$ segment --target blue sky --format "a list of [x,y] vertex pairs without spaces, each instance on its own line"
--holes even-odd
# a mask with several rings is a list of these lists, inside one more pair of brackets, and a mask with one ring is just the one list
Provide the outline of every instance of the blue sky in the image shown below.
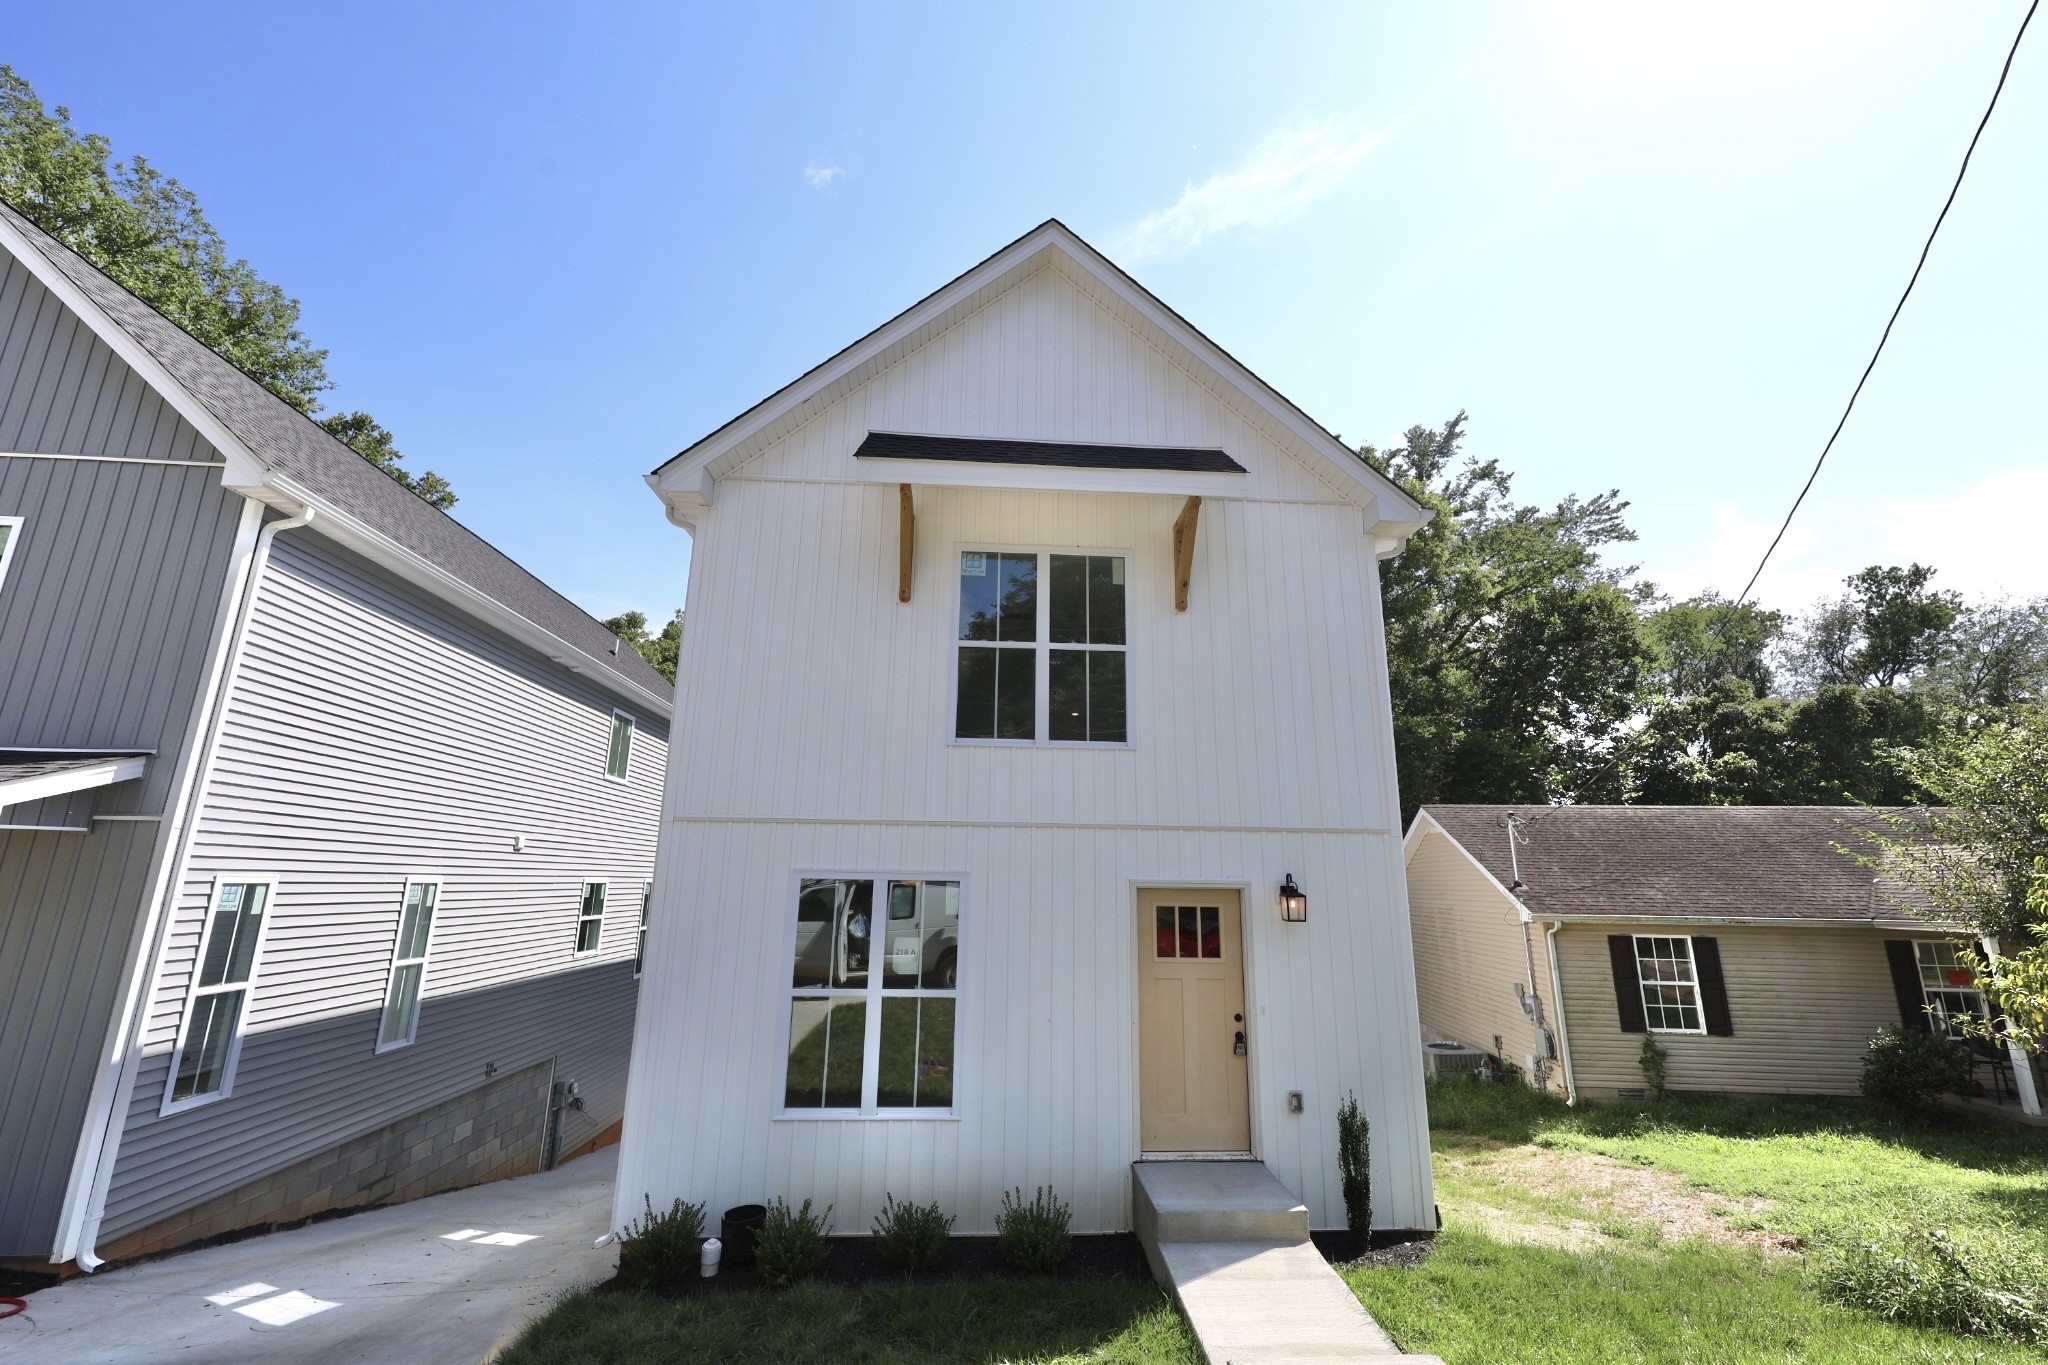
[[[1531,501],[1620,487],[1642,538],[1627,556],[1673,593],[1739,589],[1839,413],[1938,209],[2022,13],[2022,0],[1922,7],[1889,3],[1553,6],[1096,4],[1035,6],[98,5],[92,10],[4,0],[5,60],[77,120],[188,183],[236,251],[304,302],[306,332],[331,351],[332,405],[367,407],[395,431],[412,467],[435,467],[458,486],[461,518],[598,615],[638,606],[657,618],[682,601],[689,549],[639,478],[663,459],[1046,217],[1062,218],[1313,415],[1354,442],[1470,411],[1470,450],[1503,461]],[[1920,558],[1965,592],[2048,593],[2041,529],[2048,500],[2048,261],[2039,244],[2048,213],[2048,32],[2030,33],[1959,201],[1871,386],[1758,595],[1798,607],[1864,564]]]

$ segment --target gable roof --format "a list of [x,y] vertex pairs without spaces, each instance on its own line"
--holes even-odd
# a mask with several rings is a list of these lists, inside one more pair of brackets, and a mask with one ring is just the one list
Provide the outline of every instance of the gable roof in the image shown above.
[[[1883,878],[1834,846],[1859,848],[1861,834],[1886,828],[1878,813],[1861,807],[1759,807],[1431,805],[1419,811],[1409,837],[1434,824],[1504,888],[1513,886],[1516,864],[1524,887],[1519,898],[1535,918],[1668,919],[1728,919],[1797,922],[1885,923],[1910,918],[1900,901],[1925,906],[1899,883]],[[1505,819],[1512,812],[1521,817],[1514,863],[1510,860]]]
[[0,202],[0,243],[23,255],[14,238],[34,253],[22,261],[130,362],[215,444],[225,448],[228,485],[262,500],[265,489],[314,505],[322,513],[309,528],[331,536],[343,527],[401,553],[386,563],[414,582],[443,576],[562,644],[556,659],[667,707],[674,687],[594,618],[452,517],[417,497],[343,443],[6,204]]
[[912,352],[995,295],[1052,261],[1068,267],[1079,284],[1097,293],[1125,325],[1187,369],[1207,376],[1255,428],[1316,470],[1339,493],[1372,513],[1370,528],[1383,554],[1392,554],[1432,515],[1330,433],[1058,220],[1048,220],[658,466],[646,479],[669,507],[671,519],[685,525],[710,503],[714,481],[772,444],[837,399]]

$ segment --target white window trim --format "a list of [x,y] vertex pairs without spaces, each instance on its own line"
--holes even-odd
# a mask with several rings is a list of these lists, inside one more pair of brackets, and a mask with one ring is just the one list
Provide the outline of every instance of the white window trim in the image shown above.
[[[1642,1004],[1646,1031],[1650,1033],[1697,1036],[1706,1036],[1704,999],[1699,980],[1698,962],[1691,934],[1633,934],[1632,941],[1636,957],[1638,997]],[[1654,1025],[1649,1022],[1651,1007],[1643,990],[1646,984],[1675,984],[1690,985],[1694,1012],[1701,1022],[1696,1028],[1674,1028]],[[1641,964],[1645,955],[1642,945],[1645,941],[1660,939],[1674,942],[1682,940],[1686,945],[1687,958],[1692,974],[1691,983],[1647,983],[1643,977]]]
[[[605,781],[623,784],[628,783],[630,779],[633,738],[637,731],[637,718],[633,713],[614,707],[607,727],[604,772]],[[611,743],[617,728],[617,721],[622,718],[627,722],[627,751],[625,757],[624,772],[614,776],[610,770]]]
[[[410,1046],[415,1040],[426,1000],[427,969],[433,946],[433,936],[440,920],[440,900],[443,881],[439,876],[407,878],[402,889],[394,931],[392,951],[379,1004],[375,1053],[379,1055]],[[389,1008],[391,986],[400,967],[416,961],[421,966],[421,977],[410,1029],[403,1039],[386,1042],[382,1040],[385,1012]],[[414,886],[432,886],[435,891],[435,906],[428,927],[427,939],[417,959],[398,957],[399,937],[403,932],[405,908]]]
[[[217,873],[208,886],[199,939],[187,977],[184,1002],[180,1010],[159,1110],[160,1117],[210,1105],[231,1097],[237,1077],[240,1053],[248,1032],[270,926],[277,914],[279,876],[272,873],[222,873]],[[221,887],[229,884],[266,886],[264,916],[258,928],[247,980],[243,986],[244,1000],[223,1065],[219,1090],[178,1100],[173,1097],[190,1020],[199,995],[221,993],[218,989],[201,990],[197,984],[210,936]]]
[[0,516],[0,527],[10,528],[4,546],[0,546],[0,588],[4,588],[9,567],[25,532],[26,517],[16,515],[12,516]]
[[[588,879],[579,882],[575,910],[575,933],[572,939],[572,959],[583,959],[598,956],[603,948],[603,936],[606,920],[611,908],[608,880]],[[604,887],[599,915],[587,917],[583,912],[584,901],[591,886]],[[576,948],[575,944],[580,942],[582,923],[594,918],[598,925],[596,941],[588,950]]]
[[[777,1121],[958,1122],[966,1109],[960,1058],[968,1053],[969,1025],[958,1003],[968,987],[971,929],[968,908],[972,878],[964,872],[896,869],[882,871],[837,869],[800,869],[790,878],[784,912],[787,923],[783,951],[777,966],[778,1063],[775,1075],[776,1099],[771,1118]],[[879,1001],[887,995],[910,998],[950,998],[955,999],[953,1103],[952,1108],[787,1108],[785,1104],[791,1024],[790,1002],[798,995],[837,994],[842,998],[855,998],[855,993],[823,988],[798,988],[791,984],[798,926],[795,912],[805,880],[872,880],[885,897],[888,880],[958,882],[962,912],[956,940],[956,984],[951,992],[910,988],[882,991],[879,972],[859,997],[869,1002],[869,1017],[877,1021],[864,1040],[862,1082],[864,1099],[871,1083],[878,1083],[880,1038]]]
[[[1134,654],[1135,620],[1132,575],[1136,557],[1126,548],[987,542],[956,542],[952,548],[949,571],[953,587],[951,613],[947,629],[950,648],[946,660],[948,705],[943,721],[943,740],[951,746],[1017,749],[1066,749],[1090,751],[1132,750],[1137,729],[1132,701],[1136,694]],[[958,709],[959,649],[974,646],[1026,648],[1024,643],[962,641],[958,636],[962,590],[959,558],[965,553],[1036,555],[1039,569],[1034,639],[1028,646],[1034,654],[1034,736],[1049,736],[1049,655],[1052,648],[1123,653],[1125,661],[1126,739],[1121,742],[1080,740],[965,738],[956,735]],[[1125,565],[1125,643],[1119,647],[1050,641],[1050,558],[1052,554],[1123,558]]]
[[1933,998],[1932,992],[1939,990],[1961,994],[1965,993],[1975,998],[1976,1012],[1979,1019],[1990,1019],[1990,1010],[1981,990],[1974,985],[1967,987],[1930,987],[1925,978],[1921,953],[1922,948],[1956,947],[1954,940],[1938,939],[1915,939],[1914,946],[1916,975],[1919,980],[1923,1005],[1931,1024],[1938,1021],[1943,1025],[1941,1032],[1952,1039],[1955,1035],[1946,1027],[1949,1016],[1945,1008]]
[[644,965],[648,924],[650,916],[654,882],[650,878],[643,883],[643,892],[636,934],[633,979],[638,981],[644,973]]

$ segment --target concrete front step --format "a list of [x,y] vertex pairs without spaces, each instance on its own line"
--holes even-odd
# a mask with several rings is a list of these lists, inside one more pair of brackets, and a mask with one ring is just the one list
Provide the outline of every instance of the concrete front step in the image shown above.
[[1306,1242],[1309,1238],[1308,1210],[1258,1161],[1159,1161],[1133,1164],[1136,1230],[1143,1244],[1253,1241]]
[[1210,1365],[1322,1365],[1339,1362],[1384,1361],[1442,1362],[1427,1356],[1404,1356],[1312,1244],[1268,1242],[1165,1243],[1160,1248],[1173,1293],[1188,1318]]

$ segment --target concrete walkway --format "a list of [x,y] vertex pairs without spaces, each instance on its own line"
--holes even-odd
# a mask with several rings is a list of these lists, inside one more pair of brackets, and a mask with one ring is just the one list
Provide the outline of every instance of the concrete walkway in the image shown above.
[[592,1249],[609,1223],[617,1148],[610,1147],[546,1173],[498,1182],[78,1278],[29,1296],[27,1313],[0,1321],[0,1363],[81,1362],[384,1362],[390,1365],[464,1365],[489,1359],[563,1292],[602,1280],[616,1268],[616,1248]]
[[1260,1162],[1143,1162],[1133,1165],[1136,1229],[1155,1275],[1181,1305],[1210,1365],[1320,1365],[1366,1361],[1442,1362],[1431,1356],[1404,1356],[1309,1240],[1308,1212]]

